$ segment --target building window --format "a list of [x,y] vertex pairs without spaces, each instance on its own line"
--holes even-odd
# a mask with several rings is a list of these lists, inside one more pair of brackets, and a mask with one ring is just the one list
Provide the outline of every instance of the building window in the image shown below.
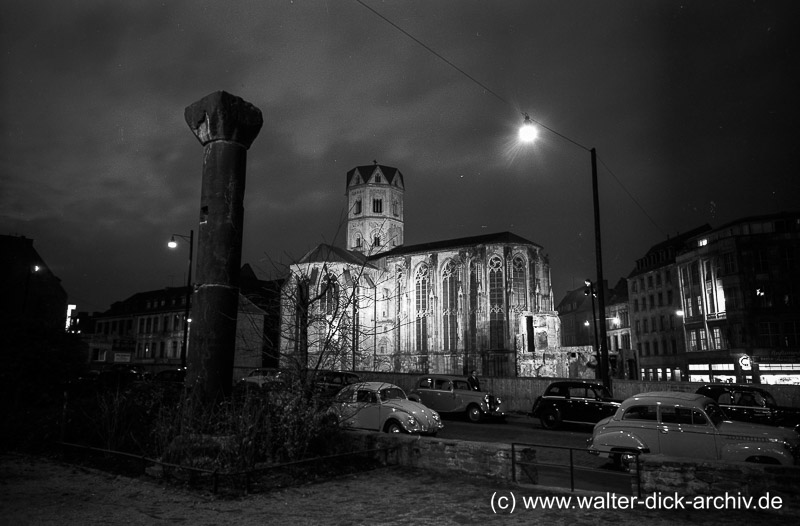
[[712,341],[713,349],[724,349],[722,337],[722,333],[720,327],[712,327]]
[[477,261],[470,262],[469,279],[469,320],[468,335],[467,339],[469,348],[473,350],[477,349],[478,340],[477,339],[477,325],[478,313],[480,309],[479,302],[479,294],[482,288],[481,277],[481,267]]
[[373,213],[382,213],[382,199],[373,199]]
[[776,322],[761,322],[758,324],[759,338],[760,344],[765,347],[777,347],[780,345],[779,328],[779,324]]
[[493,256],[489,261],[489,292],[490,314],[490,328],[489,341],[490,349],[501,349],[505,347],[505,321],[504,314],[505,310],[503,278],[502,271],[502,262],[499,256]]
[[373,246],[377,247],[381,246],[381,238],[379,235],[375,235],[373,241]]
[[320,311],[326,315],[336,315],[338,308],[339,286],[336,276],[329,274],[322,278],[322,282],[320,288]]
[[392,202],[392,212],[395,217],[399,216],[399,204],[398,200],[394,199]]
[[443,346],[445,351],[455,351],[458,346],[458,326],[457,322],[459,307],[458,295],[461,284],[461,277],[460,268],[450,259],[446,264],[442,274],[443,310],[442,314],[443,326]]
[[421,265],[417,271],[415,278],[416,306],[416,348],[418,352],[427,352],[428,348],[428,331],[429,297],[430,292],[428,270],[427,265]]
[[353,210],[354,215],[358,215],[361,214],[362,210],[362,203],[361,199],[357,199],[354,203]]
[[525,310],[527,305],[525,261],[521,256],[515,256],[512,261],[512,290],[513,294],[512,299],[512,305],[519,310]]

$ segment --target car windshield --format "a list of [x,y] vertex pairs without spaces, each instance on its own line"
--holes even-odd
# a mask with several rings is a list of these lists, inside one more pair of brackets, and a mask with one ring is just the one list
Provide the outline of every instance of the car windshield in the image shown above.
[[707,404],[704,408],[707,415],[715,427],[721,422],[726,419],[725,415],[719,406],[714,402]]
[[380,390],[380,396],[381,400],[386,401],[396,399],[404,400],[406,397],[405,393],[398,387],[393,387],[391,388],[385,388]]

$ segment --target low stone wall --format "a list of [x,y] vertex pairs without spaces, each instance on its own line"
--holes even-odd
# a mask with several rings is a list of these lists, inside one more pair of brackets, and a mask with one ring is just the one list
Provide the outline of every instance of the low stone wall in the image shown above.
[[[661,455],[642,455],[641,460],[641,497],[657,494],[671,496],[676,494],[688,498],[700,495],[710,496],[752,497],[756,500],[765,496],[781,498],[781,513],[800,511],[800,467],[669,458]],[[495,478],[509,482],[513,480],[510,444],[452,440],[401,434],[391,434],[361,431],[348,431],[356,449],[395,448],[386,458],[387,464],[418,468],[442,473],[465,474]],[[536,450],[519,450],[527,462],[535,461]],[[531,480],[521,470],[526,469],[518,464],[517,480]],[[636,478],[632,477],[630,495],[637,495]],[[730,509],[736,503],[728,503]]]
[[368,449],[392,447],[397,449],[387,457],[387,464],[419,468],[444,473],[459,473],[503,479],[512,480],[511,446],[508,444],[451,440],[402,434],[391,434],[360,431],[348,431],[354,441],[357,449]]
[[730,504],[734,506],[736,497],[752,497],[756,500],[766,497],[772,499],[779,497],[783,508],[795,510],[800,509],[800,467],[744,463],[731,463],[716,461],[698,461],[690,459],[670,459],[660,455],[643,455],[642,460],[641,473],[642,495],[661,493],[667,495],[677,494],[688,497],[701,495],[714,496],[728,496],[734,499]]

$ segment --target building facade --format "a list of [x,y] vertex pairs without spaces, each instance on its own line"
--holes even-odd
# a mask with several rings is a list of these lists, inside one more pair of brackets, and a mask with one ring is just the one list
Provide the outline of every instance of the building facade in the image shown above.
[[33,246],[33,239],[22,236],[0,235],[0,279],[2,279],[2,293],[0,317],[5,328],[4,335],[10,330],[32,329],[30,330],[66,331],[68,298],[59,278],[53,273]]
[[291,366],[410,372],[430,372],[460,374],[472,369],[498,376],[568,375],[568,366],[560,355],[560,325],[553,303],[549,261],[541,246],[508,232],[404,246],[404,179],[398,169],[377,164],[358,167],[347,173],[347,196],[349,205],[347,249],[319,245],[291,267],[282,298],[281,364]]
[[774,383],[800,383],[800,273],[797,269],[800,261],[800,213],[783,213],[741,219],[692,237],[676,260],[686,351],[688,379],[692,381]]
[[636,268],[628,275],[628,289],[632,345],[636,352],[639,371],[639,379],[649,381],[678,381],[687,379],[686,349],[683,331],[683,321],[680,315],[681,308],[680,287],[677,273],[676,258],[688,239],[711,229],[705,225],[655,245],[641,258],[636,261]]
[[[187,287],[170,287],[162,289],[137,293],[126,299],[113,304],[108,311],[92,315],[92,330],[84,335],[90,350],[90,362],[96,366],[112,363],[127,363],[140,365],[154,372],[167,368],[181,367],[183,363],[182,354],[184,332],[186,328],[187,356],[191,349],[191,320],[186,320],[187,300],[191,303],[191,294],[187,295]],[[249,265],[245,265],[241,272],[242,289],[240,289],[234,364],[234,368],[240,372],[259,367],[277,366],[277,330],[275,324],[280,283],[258,280]]]

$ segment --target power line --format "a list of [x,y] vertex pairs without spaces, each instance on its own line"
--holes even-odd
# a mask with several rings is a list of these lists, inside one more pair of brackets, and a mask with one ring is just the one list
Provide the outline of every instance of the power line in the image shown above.
[[[509,101],[443,56],[382,14],[360,0],[354,0],[358,3],[386,22],[451,67],[500,101],[511,107],[516,109]],[[667,234],[656,223],[605,163],[601,158],[601,163],[612,176],[617,183],[625,192],[659,232],[667,238]],[[592,149],[565,135],[529,116],[529,114],[523,112],[522,115],[528,120],[559,137],[588,152]]]

